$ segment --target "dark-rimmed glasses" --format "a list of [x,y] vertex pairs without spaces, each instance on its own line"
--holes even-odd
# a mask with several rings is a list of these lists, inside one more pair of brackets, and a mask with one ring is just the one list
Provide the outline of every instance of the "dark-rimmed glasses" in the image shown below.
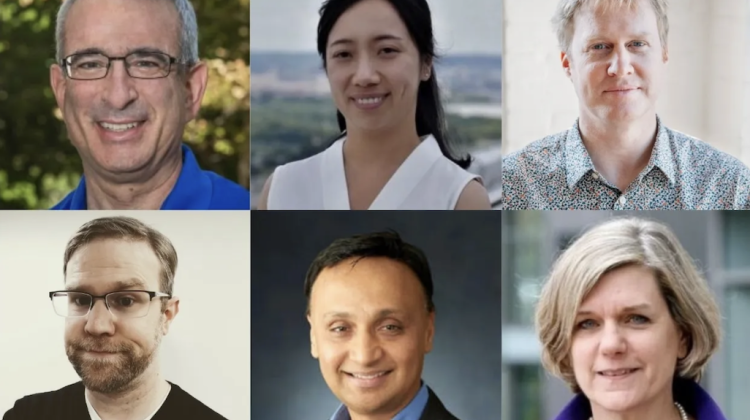
[[76,80],[94,80],[106,78],[113,61],[123,61],[127,73],[130,77],[140,79],[157,79],[167,77],[170,73],[173,64],[177,63],[177,59],[165,53],[157,52],[147,52],[139,51],[120,57],[109,57],[100,53],[80,53],[71,55],[61,60],[60,64],[68,78]]
[[118,317],[125,318],[140,318],[148,315],[152,300],[156,297],[163,298],[171,298],[171,294],[141,290],[125,290],[108,293],[99,296],[77,291],[55,291],[48,293],[57,315],[68,318],[86,317],[97,299],[103,299],[109,312]]

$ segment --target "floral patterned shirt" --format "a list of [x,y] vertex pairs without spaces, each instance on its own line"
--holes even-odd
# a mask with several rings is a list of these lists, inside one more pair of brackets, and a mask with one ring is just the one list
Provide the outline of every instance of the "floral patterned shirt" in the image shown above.
[[750,209],[750,170],[737,159],[714,148],[701,140],[667,128],[657,116],[657,136],[650,160],[644,169],[625,191],[621,191],[597,172],[580,136],[578,120],[569,130],[549,136],[503,158],[503,199],[500,210],[518,210],[522,209],[555,210],[583,209],[596,210],[689,210]]

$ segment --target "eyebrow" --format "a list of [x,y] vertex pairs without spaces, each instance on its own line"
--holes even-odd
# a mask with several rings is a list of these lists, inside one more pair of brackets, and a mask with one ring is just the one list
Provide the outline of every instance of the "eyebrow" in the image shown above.
[[[375,37],[372,41],[374,42],[378,42],[386,40],[402,41],[402,38],[398,37],[398,36],[386,34],[382,34]],[[328,46],[330,48],[342,44],[350,44],[354,42],[354,41],[350,39],[344,38],[345,39],[340,39],[333,42]]]
[[[158,53],[165,54],[169,55],[170,54],[157,48],[143,46],[145,47],[139,47],[128,49],[127,48],[125,56],[134,53]],[[100,48],[96,47],[92,47],[74,51],[71,55],[78,54],[99,54],[103,55],[108,56],[107,52]]]
[[[632,312],[636,312],[646,310],[650,310],[653,306],[647,303],[643,303],[641,304],[633,305],[622,308],[621,312],[625,312],[629,313]],[[595,312],[588,310],[578,311],[577,316],[591,315]]]
[[[636,33],[627,35],[627,37],[637,39],[641,39],[648,38],[651,34],[648,32],[640,32]],[[601,35],[595,34],[597,35],[592,35],[585,38],[585,43],[588,43],[597,40],[603,40],[608,38],[608,37]]]
[[[145,290],[146,286],[142,280],[134,278],[131,279],[115,281],[111,288],[112,291],[131,290],[137,290],[135,289]],[[85,285],[71,288],[69,287],[65,289],[68,291],[77,291],[84,292],[91,291],[92,287]]]
[[[332,311],[323,314],[323,318],[334,318],[349,319],[353,318],[353,314],[346,312]],[[403,315],[403,311],[398,310],[394,309],[383,309],[378,312],[377,315],[378,318],[384,318],[395,315]]]

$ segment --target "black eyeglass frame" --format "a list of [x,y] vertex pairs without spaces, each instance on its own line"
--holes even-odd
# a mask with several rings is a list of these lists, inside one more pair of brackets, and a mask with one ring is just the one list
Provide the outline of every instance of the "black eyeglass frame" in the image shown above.
[[[164,52],[149,51],[145,53],[161,55],[168,58],[168,67],[165,75],[156,77],[139,77],[131,75],[129,66],[126,59],[132,55],[139,54],[144,54],[144,51],[135,51],[124,56],[112,57],[106,55],[98,52],[87,52],[72,54],[64,58],[58,63],[63,69],[63,74],[68,78],[72,80],[80,80],[84,81],[93,80],[100,80],[107,77],[112,66],[112,61],[122,61],[129,77],[144,80],[152,80],[165,78],[172,74],[172,67],[176,64],[183,64],[176,58]],[[98,55],[108,59],[107,63],[106,70],[103,76],[95,78],[78,78],[72,77],[72,73],[70,66],[72,63],[72,58],[78,56],[82,56],[85,55]]]
[[85,292],[73,290],[60,290],[48,292],[51,303],[57,293],[76,293],[89,296],[91,300],[88,311],[84,315],[76,316],[61,316],[67,318],[79,318],[87,316],[91,311],[96,302],[97,299],[103,299],[106,309],[111,312],[109,305],[106,298],[110,295],[119,293],[140,292],[148,293],[150,297],[149,302],[152,302],[154,298],[158,297],[161,298],[167,298],[171,299],[172,295],[167,293],[142,290],[120,290],[107,293],[103,295],[95,295]]

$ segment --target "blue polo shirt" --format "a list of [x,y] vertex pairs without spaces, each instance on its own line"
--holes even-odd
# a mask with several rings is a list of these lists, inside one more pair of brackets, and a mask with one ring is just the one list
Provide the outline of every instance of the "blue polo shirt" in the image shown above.
[[[180,174],[174,187],[161,206],[161,210],[250,210],[250,193],[240,185],[209,171],[205,171],[200,168],[194,154],[187,145],[182,144],[183,164]],[[59,203],[52,208],[52,210],[87,210],[85,175],[82,176],[78,186]]]

